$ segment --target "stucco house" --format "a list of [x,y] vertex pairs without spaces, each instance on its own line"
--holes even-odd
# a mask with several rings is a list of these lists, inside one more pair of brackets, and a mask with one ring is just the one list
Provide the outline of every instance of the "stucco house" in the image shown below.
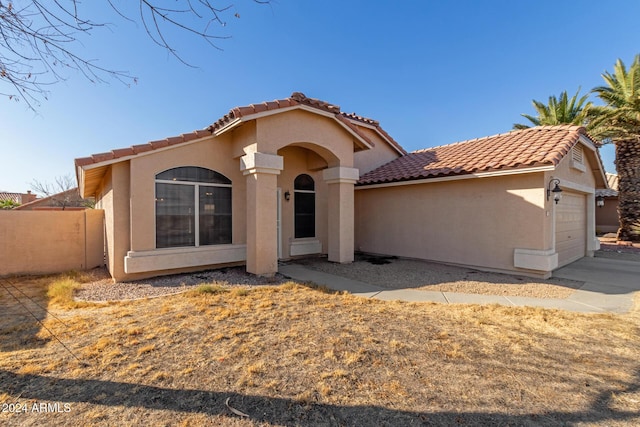
[[53,211],[67,211],[86,210],[90,205],[90,201],[82,199],[79,195],[78,188],[73,188],[43,198],[39,198],[14,208],[16,210],[30,210]]
[[19,193],[0,191],[0,202],[5,201],[12,202],[18,205],[26,204],[37,199],[37,195],[28,190],[27,193]]
[[[104,210],[108,269],[116,281],[243,263],[251,274],[269,275],[278,271],[278,260],[325,253],[331,262],[352,263],[355,251],[402,256],[547,277],[558,266],[592,253],[598,246],[595,236],[594,189],[606,187],[602,165],[595,144],[581,127],[567,126],[534,128],[412,153],[408,153],[374,120],[342,111],[335,105],[294,92],[289,98],[235,108],[206,129],[75,160],[81,197],[95,197],[96,207]],[[556,204],[557,189],[562,189],[562,199]]]

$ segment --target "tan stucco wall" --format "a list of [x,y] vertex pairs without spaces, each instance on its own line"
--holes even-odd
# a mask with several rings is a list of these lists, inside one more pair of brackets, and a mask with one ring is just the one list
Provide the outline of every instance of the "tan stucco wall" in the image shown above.
[[301,110],[295,110],[286,113],[267,116],[259,119],[257,123],[257,152],[276,154],[279,149],[292,144],[297,144],[311,148],[324,158],[330,166],[339,166],[353,167],[353,137],[333,119]]
[[230,139],[231,137],[232,155],[235,158],[242,156],[251,152],[255,152],[257,144],[256,125],[255,121],[251,121],[247,123],[244,123],[236,128],[231,132],[227,134]]
[[514,252],[516,248],[539,250],[549,249],[547,238],[540,232],[531,231],[543,229],[545,202],[543,187],[543,173],[531,173],[523,175],[468,179],[371,189],[357,189],[355,193],[355,248],[359,251],[439,261],[500,270],[514,270]]
[[618,201],[618,197],[611,197],[609,198],[605,198],[605,206],[596,208],[596,229],[598,233],[608,233],[617,232],[619,226],[618,209],[617,211]]
[[112,176],[113,175],[110,166],[99,188],[96,197],[96,207],[105,211],[104,222],[105,256],[105,260],[107,268],[112,273],[114,266],[114,244],[115,232],[113,220],[113,194],[111,182]]
[[104,234],[106,249],[106,266],[114,279],[119,280],[125,278],[124,267],[124,257],[129,249],[131,240],[130,233],[130,185],[129,162],[126,161],[110,165],[98,189],[96,199],[96,206],[104,210]]
[[131,182],[136,184],[131,186],[131,220],[133,225],[130,250],[137,251],[155,250],[155,176],[159,173],[168,169],[185,166],[196,166],[214,170],[224,175],[232,181],[232,244],[246,243],[246,217],[244,213],[246,209],[246,191],[245,178],[240,170],[239,159],[232,159],[232,146],[227,135],[216,138],[210,138],[185,146],[178,146],[173,149],[165,150],[150,155],[137,157],[131,160]]
[[370,149],[356,152],[354,155],[354,167],[360,170],[360,176],[401,156],[399,153],[380,137],[378,133],[368,128],[361,128],[361,130],[372,142],[374,146]]
[[572,166],[573,164],[570,153],[565,156],[558,165],[554,171],[547,172],[547,178],[550,179],[555,176],[561,180],[560,186],[574,189],[593,193],[595,189],[595,178],[591,169],[593,165],[591,163],[588,158],[587,153],[588,148],[584,147],[584,170],[579,169]]
[[16,274],[39,274],[88,269],[103,265],[103,211],[98,208],[80,211],[0,211],[0,276]]

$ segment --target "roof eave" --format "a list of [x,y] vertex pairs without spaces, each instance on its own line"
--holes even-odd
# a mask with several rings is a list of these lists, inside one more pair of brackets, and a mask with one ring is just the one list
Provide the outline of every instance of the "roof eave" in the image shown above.
[[391,138],[391,136],[378,125],[374,125],[358,121],[354,121],[358,126],[362,126],[370,129],[374,131],[389,145],[402,156],[407,155],[407,151],[403,149],[401,145]]

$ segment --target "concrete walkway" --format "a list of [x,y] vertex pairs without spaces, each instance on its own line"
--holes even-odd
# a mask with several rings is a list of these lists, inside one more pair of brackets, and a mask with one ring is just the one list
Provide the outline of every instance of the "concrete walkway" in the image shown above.
[[532,306],[587,313],[627,313],[633,305],[633,293],[640,290],[640,262],[605,258],[584,258],[553,272],[555,277],[585,282],[582,286],[566,299],[556,299],[469,294],[409,289],[389,289],[358,281],[313,270],[294,263],[279,266],[279,273],[297,281],[310,282],[340,291],[346,291],[359,296],[384,300],[398,300],[414,302],[426,302],[476,304],[499,304],[509,306]]

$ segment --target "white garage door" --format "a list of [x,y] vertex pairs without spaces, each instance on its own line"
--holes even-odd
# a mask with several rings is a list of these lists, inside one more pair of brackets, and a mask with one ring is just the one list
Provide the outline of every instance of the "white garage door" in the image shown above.
[[556,251],[558,255],[559,266],[565,265],[585,256],[586,252],[586,196],[579,194],[566,191],[562,193],[562,198],[556,207]]

